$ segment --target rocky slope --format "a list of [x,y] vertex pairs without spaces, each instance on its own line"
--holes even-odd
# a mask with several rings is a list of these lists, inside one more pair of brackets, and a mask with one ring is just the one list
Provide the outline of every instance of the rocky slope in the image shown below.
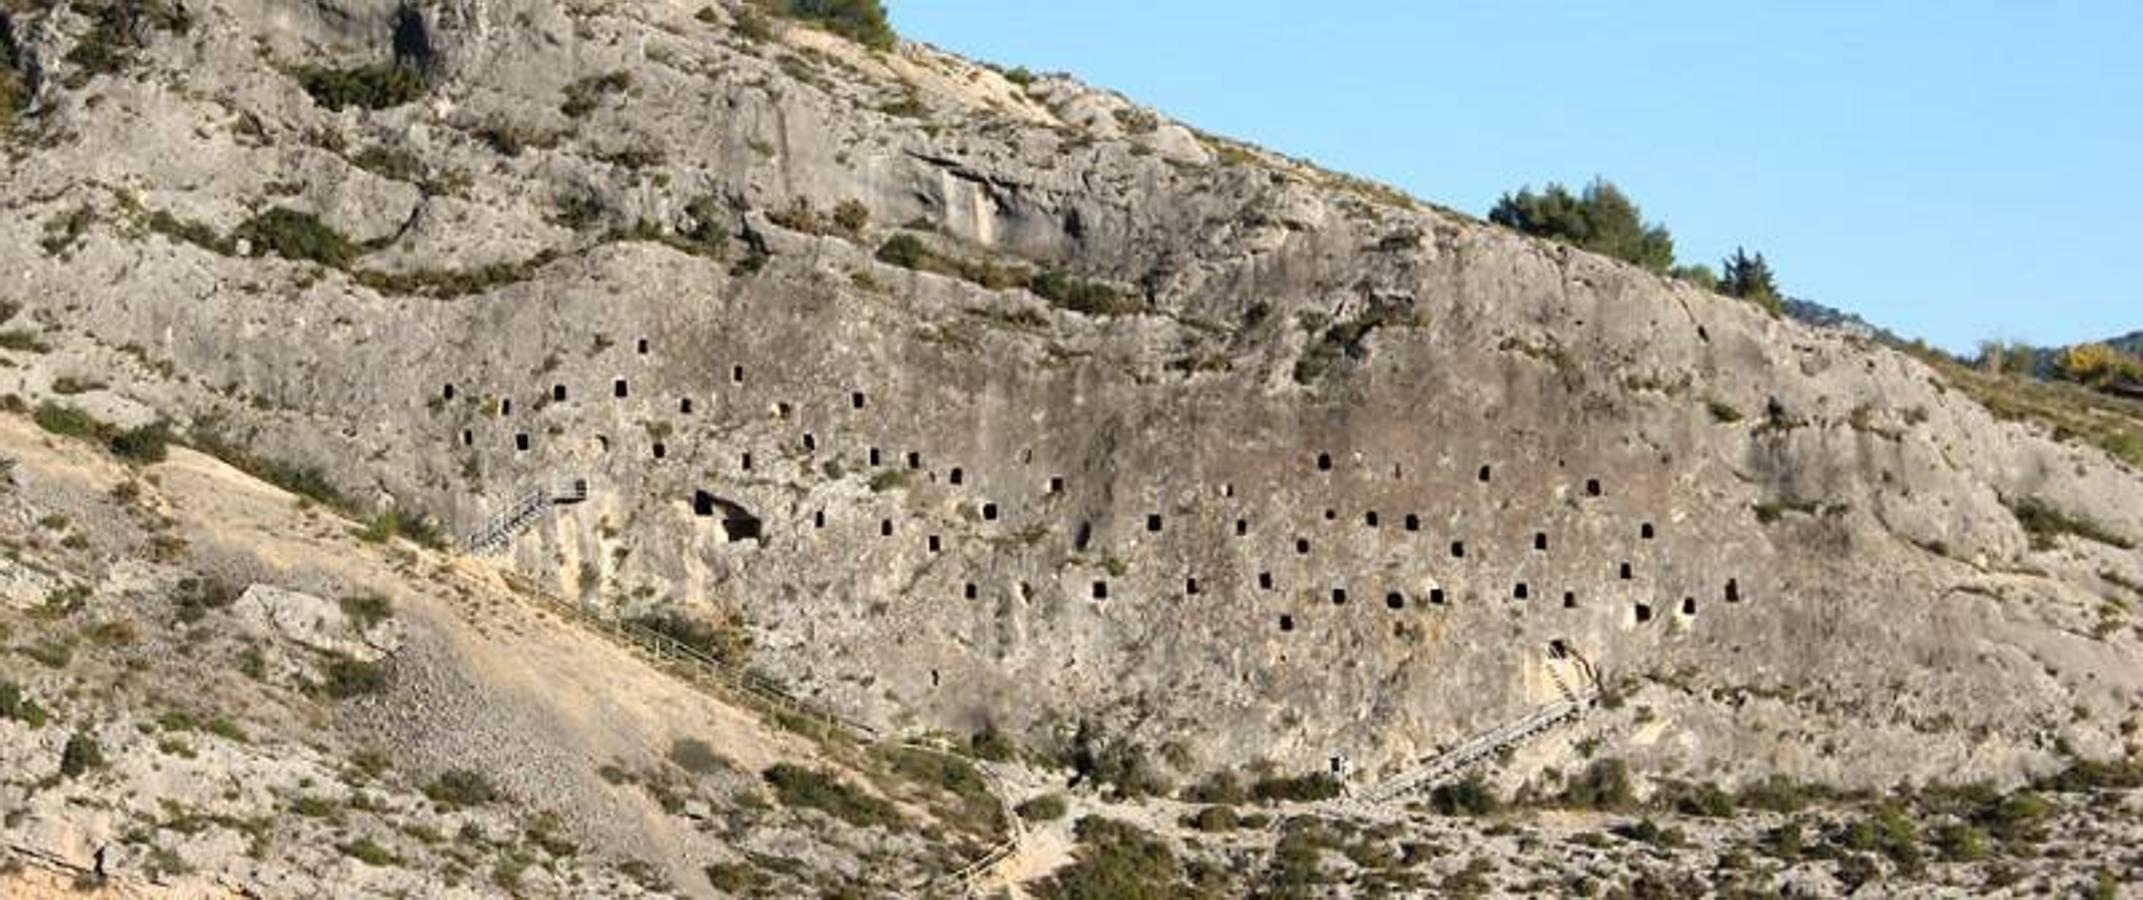
[[468,535],[533,484],[585,476],[592,495],[517,540],[509,564],[548,590],[621,615],[679,609],[737,630],[756,668],[830,710],[900,732],[995,730],[1045,752],[1078,731],[1179,782],[1255,762],[1367,781],[1557,697],[1555,660],[1571,652],[1597,665],[1612,703],[1502,761],[1504,788],[1579,769],[1581,746],[1632,762],[1641,776],[1736,785],[1778,773],[1848,788],[1987,778],[2003,784],[2131,751],[2142,685],[2143,477],[2099,447],[1989,410],[1952,376],[1854,335],[1819,329],[1194,130],[1069,79],[1002,73],[913,44],[881,52],[723,5],[213,1],[196,4],[14,3],[4,35],[28,102],[13,116],[0,195],[9,391],[127,427],[158,418],[281,473],[316,472],[365,515],[386,511]]

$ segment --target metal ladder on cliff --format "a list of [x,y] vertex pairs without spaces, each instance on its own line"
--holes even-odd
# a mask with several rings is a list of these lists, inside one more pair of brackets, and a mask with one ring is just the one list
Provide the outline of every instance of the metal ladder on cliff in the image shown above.
[[1551,660],[1572,659],[1587,677],[1588,683],[1583,690],[1574,690],[1552,664],[1547,667],[1548,674],[1563,697],[1561,701],[1539,708],[1524,716],[1475,735],[1446,751],[1363,792],[1357,799],[1368,804],[1387,804],[1411,794],[1433,788],[1480,762],[1582,717],[1593,709],[1601,694],[1597,674],[1583,658],[1557,645],[1551,652]]
[[580,477],[566,477],[549,482],[525,492],[508,508],[491,517],[477,532],[463,542],[463,551],[472,555],[485,555],[504,549],[518,533],[530,526],[536,519],[555,506],[578,504],[588,497],[588,480]]

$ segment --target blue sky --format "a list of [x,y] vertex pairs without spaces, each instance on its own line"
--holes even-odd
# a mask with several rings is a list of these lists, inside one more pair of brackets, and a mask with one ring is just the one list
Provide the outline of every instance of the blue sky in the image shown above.
[[1400,186],[1425,199],[1482,215],[1502,191],[1553,180],[1576,186],[1599,174],[1616,182],[1674,234],[1681,259],[1713,263],[1740,243],[1769,256],[1785,289],[1957,350],[1989,336],[2060,344],[2143,329],[2143,105],[2143,1],[1953,0],[1946,2],[1588,2],[1369,0],[1342,4],[1204,0],[888,0],[901,34],[984,60],[1076,74],[1201,127]]

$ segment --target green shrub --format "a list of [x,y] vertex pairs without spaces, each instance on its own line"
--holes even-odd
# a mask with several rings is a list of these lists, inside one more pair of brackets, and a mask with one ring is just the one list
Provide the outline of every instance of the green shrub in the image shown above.
[[1291,802],[1314,802],[1338,797],[1344,785],[1334,776],[1323,771],[1300,776],[1268,776],[1253,783],[1249,789],[1250,798],[1260,803]]
[[392,602],[385,596],[376,592],[343,596],[338,602],[341,612],[349,619],[356,623],[360,630],[369,630],[393,616]]
[[1080,844],[1073,863],[1057,871],[1034,890],[1042,900],[1155,900],[1185,896],[1182,867],[1166,843],[1135,826],[1096,816],[1082,818],[1075,828]]
[[1056,305],[1090,315],[1108,316],[1133,314],[1143,310],[1143,304],[1137,297],[1119,294],[1114,288],[1102,283],[1080,279],[1056,270],[1046,270],[1030,278],[1028,285],[1030,291]]
[[1234,808],[1229,806],[1216,805],[1201,808],[1198,812],[1186,818],[1185,824],[1201,832],[1219,832],[1235,830],[1241,826],[1241,820]]
[[668,756],[670,761],[689,772],[702,775],[734,769],[734,762],[716,751],[704,741],[693,738],[681,738],[673,741]]
[[886,50],[894,46],[897,36],[890,24],[881,0],[786,0],[786,14],[875,49]]
[[1068,803],[1062,794],[1052,793],[1032,798],[1021,803],[1015,807],[1015,813],[1025,820],[1033,822],[1053,821],[1062,818],[1068,811]]
[[361,254],[360,248],[313,215],[281,207],[274,207],[257,215],[239,227],[236,235],[251,241],[257,250],[266,250],[284,258],[296,261],[309,261],[333,268],[345,268]]
[[110,438],[110,449],[119,459],[138,464],[151,464],[161,462],[167,457],[167,446],[173,438],[168,422],[160,421],[122,431]]
[[888,237],[876,253],[876,258],[882,262],[908,269],[921,270],[934,256],[925,243],[914,235],[899,233]]
[[713,888],[726,894],[738,896],[761,896],[760,892],[770,884],[771,878],[748,862],[732,863],[716,863],[707,865],[703,871]]
[[1551,183],[1538,195],[1528,187],[1515,194],[1504,194],[1489,214],[1489,221],[1532,235],[1566,242],[1581,248],[1623,260],[1657,272],[1664,272],[1673,264],[1674,244],[1665,226],[1643,222],[1639,208],[1613,184],[1603,179],[1596,179],[1575,195],[1559,184]]
[[101,745],[94,737],[82,732],[73,732],[64,745],[60,761],[59,773],[64,779],[77,777],[92,769],[105,767],[106,762]]
[[501,800],[502,794],[490,780],[481,774],[467,769],[451,769],[442,773],[423,788],[425,795],[434,802],[450,808],[463,808],[485,805]]
[[0,681],[0,720],[9,720],[21,722],[31,728],[41,728],[48,722],[48,713],[33,699],[25,695],[20,687],[12,682]]
[[235,249],[231,241],[212,227],[204,223],[180,218],[168,211],[158,210],[149,214],[145,222],[147,228],[152,232],[165,235],[226,256],[232,254]]
[[368,865],[379,867],[399,866],[401,859],[368,837],[341,845],[339,849],[346,855]]
[[103,440],[110,427],[77,408],[46,401],[38,406],[33,416],[34,421],[46,431],[61,436],[92,440]]
[[813,808],[857,827],[879,827],[899,822],[898,813],[888,801],[857,790],[830,773],[787,763],[779,763],[763,771],[763,776],[782,805],[794,808]]
[[1592,763],[1581,776],[1565,786],[1561,799],[1565,805],[1578,808],[1604,810],[1624,810],[1634,806],[1635,798],[1626,763],[1619,759],[1603,758]]
[[330,660],[324,668],[319,688],[329,698],[339,700],[381,692],[386,688],[386,672],[383,665],[338,655]]
[[372,543],[386,543],[397,537],[406,538],[419,545],[437,549],[445,547],[445,540],[434,525],[422,518],[410,515],[398,510],[389,510],[373,516],[357,534],[359,539]]
[[389,64],[371,64],[343,69],[309,66],[299,69],[297,76],[304,90],[321,106],[338,111],[351,106],[373,110],[386,109],[416,100],[428,90],[429,85],[421,74],[407,67]]
[[742,666],[746,661],[750,638],[734,620],[715,623],[673,611],[637,615],[625,622],[628,629],[652,633],[676,642],[727,665]]
[[1477,775],[1472,775],[1461,781],[1435,787],[1428,797],[1430,808],[1443,815],[1483,816],[1493,814],[1501,808],[1501,801],[1490,787]]

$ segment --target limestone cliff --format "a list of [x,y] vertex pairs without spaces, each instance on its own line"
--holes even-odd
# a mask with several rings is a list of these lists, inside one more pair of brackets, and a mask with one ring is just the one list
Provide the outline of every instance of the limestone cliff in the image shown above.
[[1087,720],[1112,736],[1183,751],[1185,775],[1267,758],[1288,768],[1383,772],[1552,698],[1551,647],[1595,662],[1619,705],[1512,767],[1570,761],[1572,740],[1599,740],[1648,771],[1732,782],[1776,772],[1846,784],[2027,775],[2068,755],[2113,756],[2135,725],[2143,642],[2124,611],[2143,601],[2143,477],[2101,449],[1995,414],[1916,359],[1207,134],[1069,78],[1009,75],[911,43],[889,52],[699,4],[204,0],[187,4],[15,3],[4,31],[27,102],[13,118],[0,185],[0,298],[17,305],[0,382],[31,404],[55,398],[122,425],[163,417],[295,467],[313,467],[367,509],[397,509],[467,535],[533,484],[583,476],[591,495],[515,541],[510,563],[554,591],[628,614],[666,607],[741,618],[757,668],[834,710],[901,731],[1004,729],[1037,746]]

